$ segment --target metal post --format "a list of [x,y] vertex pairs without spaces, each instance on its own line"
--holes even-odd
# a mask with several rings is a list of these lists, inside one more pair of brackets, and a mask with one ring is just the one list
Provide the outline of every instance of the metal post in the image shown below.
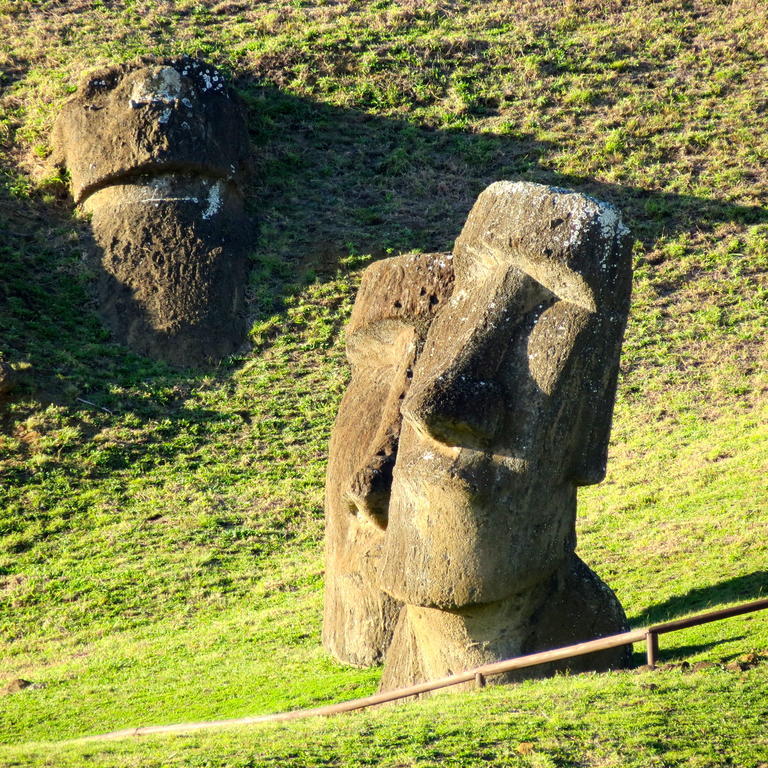
[[651,630],[647,631],[645,639],[646,643],[647,665],[650,667],[655,667],[659,649],[658,644],[658,634],[654,631]]

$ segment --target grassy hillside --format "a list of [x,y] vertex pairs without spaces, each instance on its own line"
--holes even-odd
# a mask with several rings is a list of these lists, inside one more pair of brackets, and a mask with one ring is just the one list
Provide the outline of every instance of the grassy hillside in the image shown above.
[[[768,313],[768,76],[765,69],[768,9],[760,0],[550,0],[294,2],[0,1],[0,359],[12,363],[20,383],[0,417],[0,688],[19,677],[35,685],[0,699],[0,765],[229,766],[293,765],[760,766],[768,763],[768,665],[574,677],[429,701],[331,721],[100,745],[53,747],[42,743],[134,725],[250,715],[349,698],[375,690],[379,671],[347,669],[326,657],[319,645],[323,476],[330,425],[346,381],[342,333],[363,267],[389,252],[449,249],[477,193],[500,177],[573,187],[617,204],[637,237],[633,305],[625,345],[607,481],[580,494],[579,554],[616,589],[634,626],[768,594],[768,385],[765,338]],[[146,54],[202,54],[227,72],[247,105],[255,165],[247,206],[259,224],[249,294],[253,331],[242,352],[207,373],[181,372],[141,358],[112,343],[96,315],[86,222],[71,209],[64,180],[49,164],[48,132],[62,103],[89,68]],[[746,652],[768,653],[768,616],[759,614],[663,637],[662,661],[730,661]]]

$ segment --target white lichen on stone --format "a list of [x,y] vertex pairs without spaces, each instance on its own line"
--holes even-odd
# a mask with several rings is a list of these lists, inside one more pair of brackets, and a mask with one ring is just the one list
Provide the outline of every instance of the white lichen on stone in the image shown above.
[[136,81],[133,86],[129,100],[129,106],[134,109],[151,104],[162,104],[173,105],[182,93],[182,83],[181,76],[177,70],[172,67],[167,66],[154,71],[144,78]]
[[615,242],[629,234],[628,228],[624,225],[619,212],[611,205],[604,203],[600,203],[598,221],[603,241],[603,253],[601,257],[600,264],[602,270],[608,269],[608,258]]
[[221,181],[217,181],[211,185],[208,195],[208,206],[202,215],[202,218],[206,220],[211,218],[220,211],[223,203],[223,184]]

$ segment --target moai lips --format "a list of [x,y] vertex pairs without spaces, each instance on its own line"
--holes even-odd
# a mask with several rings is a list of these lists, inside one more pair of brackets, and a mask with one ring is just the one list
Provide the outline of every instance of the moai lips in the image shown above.
[[237,350],[245,331],[243,303],[247,264],[246,252],[248,223],[242,208],[242,183],[248,152],[248,134],[239,106],[217,70],[198,60],[185,57],[177,60],[147,62],[141,66],[116,67],[91,76],[64,108],[56,124],[53,139],[58,161],[69,169],[74,201],[92,216],[93,235],[100,250],[103,273],[100,285],[102,311],[116,338],[141,353],[179,365],[197,365],[215,361]]
[[393,468],[396,463],[401,422],[400,405],[409,387],[411,375],[433,316],[449,297],[454,279],[450,254],[421,254],[388,258],[366,269],[347,330],[347,355],[352,368],[351,381],[340,406],[330,446],[326,490],[326,568],[323,643],[338,660],[364,667],[381,660],[390,642],[400,603],[382,592],[376,583],[382,541],[386,529]]

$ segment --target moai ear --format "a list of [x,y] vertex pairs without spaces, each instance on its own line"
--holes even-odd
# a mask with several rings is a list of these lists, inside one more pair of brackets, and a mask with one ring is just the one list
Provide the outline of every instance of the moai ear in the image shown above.
[[606,471],[608,447],[617,383],[621,343],[626,315],[612,319],[598,312],[590,321],[584,342],[584,357],[586,364],[583,371],[586,386],[582,387],[579,412],[574,432],[577,438],[572,450],[572,462],[568,477],[577,486],[596,484],[604,479]]

